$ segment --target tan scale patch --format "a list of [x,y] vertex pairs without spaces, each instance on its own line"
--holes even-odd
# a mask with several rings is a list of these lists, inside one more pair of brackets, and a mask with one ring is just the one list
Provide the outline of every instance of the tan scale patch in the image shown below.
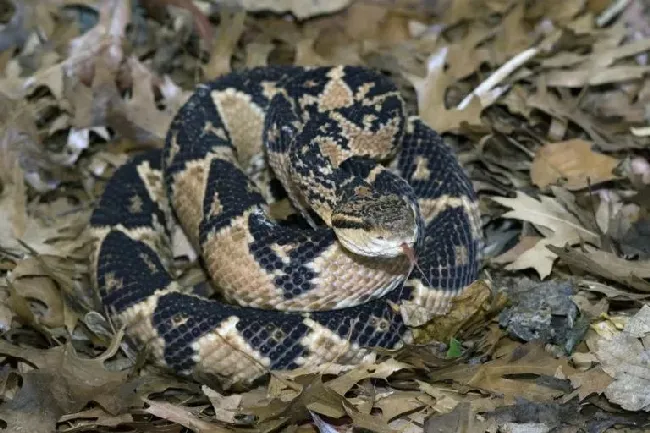
[[266,81],[261,83],[262,90],[265,97],[269,100],[273,98],[278,91],[278,87],[276,86],[276,82],[271,82],[273,81],[266,82]]
[[237,151],[237,158],[242,167],[247,167],[253,157],[257,155],[263,151],[262,136],[265,116],[262,108],[254,104],[250,95],[230,89],[222,91],[213,91],[211,95],[214,102],[230,135],[233,144]]
[[148,193],[151,200],[159,205],[164,213],[169,216],[171,211],[170,211],[165,189],[163,183],[162,171],[152,169],[148,163],[139,164],[137,168],[139,176],[143,181],[146,186],[146,190]]
[[121,279],[117,279],[114,272],[111,272],[106,274],[105,279],[105,283],[104,290],[108,293],[114,290],[118,290],[122,288],[123,286],[123,282]]
[[141,197],[136,194],[136,195],[131,196],[129,199],[128,211],[133,214],[141,213],[143,208],[143,201]]
[[341,163],[351,156],[350,152],[341,148],[341,146],[334,140],[330,137],[322,136],[318,136],[314,141],[319,145],[321,153],[329,159],[331,163],[331,167],[328,171],[331,173],[331,168],[338,168]]
[[280,245],[275,243],[270,245],[270,249],[277,255],[284,264],[289,264],[291,260],[289,255],[296,245],[286,244],[288,245]]
[[339,113],[332,113],[332,117],[337,120],[342,129],[342,133],[349,141],[349,148],[352,153],[360,155],[368,155],[375,158],[383,159],[388,158],[394,155],[397,149],[395,144],[399,131],[398,124],[398,119],[391,119],[384,124],[382,128],[374,132],[361,128],[345,118]]
[[374,88],[376,83],[372,82],[368,82],[359,87],[359,88],[357,92],[353,98],[357,101],[364,101],[366,98],[367,93]]
[[[299,182],[294,182],[294,177],[291,168],[289,159],[286,154],[272,152],[268,152],[269,165],[273,168],[277,178],[282,184],[285,189],[290,200],[293,205],[303,216],[310,224],[314,224],[307,211],[311,207],[304,197],[302,188],[308,188],[311,186],[304,184],[301,185],[301,178],[297,176]],[[320,211],[316,208],[313,208],[317,213]]]
[[444,210],[456,208],[464,206],[463,198],[459,197],[453,197],[448,195],[444,195],[435,199],[418,199],[421,214],[426,223],[430,222],[438,216]]
[[169,151],[166,162],[168,166],[171,165],[172,161],[173,161],[180,150],[180,146],[179,146],[177,133],[174,133],[171,138],[170,142]]
[[223,210],[223,207],[219,198],[219,197],[218,193],[215,193],[212,198],[210,206],[209,215],[211,217],[215,217],[221,214]]
[[416,167],[412,177],[414,181],[415,180],[421,181],[425,181],[430,180],[431,172],[428,168],[428,164],[429,162],[428,158],[423,157],[419,155],[416,159]]
[[379,94],[372,98],[364,98],[360,100],[363,105],[368,106],[374,105],[379,112],[380,107],[385,101],[387,99],[392,98],[396,98],[403,101],[402,94],[398,91],[394,91],[392,92],[388,92]]
[[330,70],[328,73],[330,80],[325,86],[319,98],[319,109],[322,111],[328,111],[350,106],[355,103],[354,95],[351,89],[345,83],[342,79],[344,75],[343,68],[344,67],[340,66]]
[[220,326],[213,331],[196,340],[192,345],[195,352],[194,360],[197,364],[197,368],[201,369],[201,373],[215,375],[222,379],[224,386],[228,387],[234,383],[249,383],[266,373],[270,364],[270,359],[257,352],[241,337],[236,327],[239,320],[236,316],[232,316],[222,322]]
[[455,265],[458,266],[467,265],[470,261],[469,253],[466,247],[464,246],[455,246],[454,250],[455,260]]
[[299,357],[295,362],[303,368],[323,368],[327,363],[334,362],[337,364],[346,365],[357,364],[366,362],[371,363],[375,361],[376,355],[371,351],[361,348],[356,344],[352,344],[346,339],[340,337],[330,330],[307,317],[303,320],[303,324],[312,330],[301,339],[301,344],[310,349],[307,356]]
[[199,239],[199,225],[203,217],[203,205],[206,179],[208,174],[209,161],[199,160],[188,162],[186,169],[176,175],[173,183],[172,194],[172,202],[179,216],[180,222],[185,232],[193,247],[198,249]]
[[147,267],[151,275],[157,274],[159,271],[156,265],[148,255],[144,253],[139,253],[139,258],[143,260],[143,261]]
[[282,294],[276,287],[274,281],[274,275],[268,273],[263,269],[249,250],[249,244],[254,240],[249,232],[248,221],[249,216],[254,210],[249,209],[241,216],[233,220],[231,224],[219,231],[210,234],[201,249],[208,273],[212,278],[216,288],[221,290],[227,299],[243,306],[270,308],[282,300]]
[[129,335],[133,336],[145,347],[150,351],[150,357],[160,365],[166,366],[164,352],[166,345],[165,341],[158,333],[151,319],[153,315],[160,297],[169,293],[178,291],[178,287],[174,281],[167,287],[161,287],[157,292],[146,299],[136,304],[131,306],[115,317],[120,324],[124,324]]
[[413,287],[412,299],[408,301],[404,301],[399,305],[399,309],[405,323],[410,326],[419,326],[430,321],[433,317],[444,315],[448,313],[452,305],[452,301],[458,293],[456,292],[430,287],[425,283],[420,280],[409,280],[408,285]]
[[375,259],[355,256],[345,250],[338,244],[333,244],[316,258],[312,262],[308,267],[319,275],[313,280],[317,289],[288,300],[283,300],[280,305],[288,310],[298,311],[306,309],[319,310],[335,309],[353,306],[382,296],[404,281],[410,270],[410,262],[404,257],[389,260],[379,261]]
[[204,132],[208,132],[224,140],[228,139],[227,135],[224,129],[220,127],[215,127],[212,123],[212,122],[207,121],[204,127]]
[[314,105],[318,105],[320,101],[319,97],[314,95],[306,94],[304,94],[298,98],[298,105],[302,108],[304,109],[308,106]]

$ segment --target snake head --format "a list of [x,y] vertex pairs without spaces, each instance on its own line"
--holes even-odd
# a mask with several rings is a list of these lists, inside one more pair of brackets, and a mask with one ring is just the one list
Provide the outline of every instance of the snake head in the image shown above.
[[413,250],[418,234],[418,229],[415,206],[411,205],[407,199],[397,194],[389,193],[369,193],[355,194],[346,198],[333,208],[331,223],[332,228],[343,247],[356,254],[369,257],[384,258],[394,258]]

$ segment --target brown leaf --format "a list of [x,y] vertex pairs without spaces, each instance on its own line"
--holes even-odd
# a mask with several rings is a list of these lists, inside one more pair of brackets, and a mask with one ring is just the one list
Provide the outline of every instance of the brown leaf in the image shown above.
[[0,406],[0,418],[4,424],[4,428],[16,432],[27,431],[37,433],[48,433],[56,430],[56,423],[60,416],[66,413],[65,407],[62,407],[59,401],[65,391],[58,386],[54,375],[46,373],[32,372],[22,375],[22,386],[11,400]]
[[202,388],[203,393],[209,398],[215,412],[215,418],[222,422],[231,423],[236,423],[236,417],[239,413],[240,405],[242,399],[242,395],[236,394],[226,396],[204,385]]
[[592,394],[601,394],[609,384],[613,382],[613,378],[602,370],[600,367],[596,367],[583,372],[578,372],[570,376],[569,379],[574,387],[578,389],[579,397],[580,401],[584,400],[587,397]]
[[[643,292],[650,292],[650,283],[636,275],[630,270],[634,265],[622,259],[617,259],[615,256],[602,252],[592,255],[571,248],[548,245],[547,248],[553,252],[558,257],[567,264],[613,281],[617,281],[630,287]],[[614,262],[610,268],[608,259]]]
[[[127,383],[128,372],[109,371],[103,364],[106,358],[112,356],[119,346],[121,336],[118,336],[103,355],[95,359],[81,358],[74,350],[71,344],[56,347],[46,350],[15,346],[0,339],[0,353],[5,356],[25,360],[38,368],[23,375],[24,386],[21,391],[23,396],[10,405],[6,405],[0,409],[0,416],[8,423],[16,423],[23,425],[25,413],[34,413],[34,421],[44,428],[51,422],[50,430],[39,431],[51,431],[56,421],[62,414],[79,411],[91,401],[99,403],[105,410],[114,415],[121,413],[132,404],[135,397],[132,384]],[[11,427],[16,428],[16,424]]]
[[482,433],[486,431],[486,426],[484,421],[479,420],[472,410],[471,404],[467,402],[463,402],[459,404],[450,412],[442,414],[434,414],[427,418],[424,424],[424,433],[454,433],[458,432],[471,433]]
[[348,414],[352,419],[353,425],[359,428],[369,430],[378,433],[395,433],[381,417],[368,414],[356,410],[351,404],[345,404],[344,407]]
[[400,370],[412,368],[410,364],[399,362],[393,359],[389,359],[376,365],[361,365],[346,373],[332,380],[327,382],[326,386],[341,395],[345,395],[353,386],[362,380],[370,378],[377,378],[386,379],[395,372]]
[[557,359],[544,350],[543,346],[538,343],[529,343],[518,348],[509,356],[491,361],[481,365],[459,365],[436,372],[435,376],[437,380],[451,380],[474,389],[482,390],[504,398],[506,404],[514,402],[515,398],[522,397],[534,401],[547,401],[563,394],[562,390],[550,388],[534,380],[511,378],[506,376],[525,375],[556,377],[574,374],[575,370],[568,365],[568,360],[563,358]]
[[585,189],[589,184],[594,185],[618,178],[612,173],[619,163],[616,158],[592,151],[592,143],[579,139],[567,141],[552,143],[547,143],[538,150],[533,161],[530,171],[531,178],[534,184],[543,189],[549,185],[560,183],[569,190]]
[[453,84],[453,80],[444,70],[447,48],[443,48],[435,54],[429,62],[427,77],[422,78],[407,74],[407,78],[411,81],[417,93],[419,114],[426,124],[440,133],[457,131],[462,124],[466,123],[470,126],[482,126],[481,113],[484,108],[479,98],[474,97],[467,106],[461,110],[457,108],[447,108],[445,102],[446,92],[449,86]]
[[556,199],[540,194],[539,201],[521,192],[517,192],[517,198],[492,197],[491,199],[505,206],[510,207],[512,211],[505,213],[503,218],[514,218],[533,223],[537,229],[546,237],[536,243],[534,247],[527,250],[505,269],[521,269],[534,268],[542,278],[546,278],[551,272],[552,265],[556,257],[554,252],[546,248],[547,245],[562,246],[566,244],[572,245],[581,242],[587,242],[599,245],[600,239],[598,234],[583,227],[575,216],[570,213]]
[[427,405],[433,406],[436,403],[434,399],[422,394],[419,392],[395,391],[389,395],[379,399],[373,405],[381,410],[383,419],[388,422],[399,416],[399,415],[417,410]]
[[160,418],[168,420],[179,424],[197,433],[230,433],[232,431],[215,423],[206,421],[198,417],[199,408],[188,408],[174,405],[170,403],[154,401],[147,399],[143,399],[149,406],[145,411]]
[[168,128],[175,113],[170,109],[160,110],[157,105],[154,90],[154,82],[156,78],[150,70],[135,57],[127,59],[133,83],[132,97],[126,101],[113,99],[110,108],[108,123],[116,129],[122,136],[130,138],[139,144],[145,144],[160,147],[164,141]]

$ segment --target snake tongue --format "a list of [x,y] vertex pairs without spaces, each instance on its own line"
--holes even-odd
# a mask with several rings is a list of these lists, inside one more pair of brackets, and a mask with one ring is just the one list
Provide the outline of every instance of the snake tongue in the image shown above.
[[416,265],[417,264],[417,260],[415,255],[415,251],[413,247],[408,245],[407,243],[403,243],[401,246],[404,254],[409,260],[410,263],[412,267]]

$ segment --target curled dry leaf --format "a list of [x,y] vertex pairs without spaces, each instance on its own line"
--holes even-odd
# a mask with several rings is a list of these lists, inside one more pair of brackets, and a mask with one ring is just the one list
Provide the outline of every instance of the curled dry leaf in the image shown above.
[[567,245],[573,245],[580,242],[586,242],[599,245],[600,239],[598,234],[583,227],[577,218],[562,206],[556,199],[541,194],[537,200],[522,192],[517,192],[517,196],[513,198],[491,197],[494,201],[512,209],[503,215],[504,218],[514,218],[532,223],[535,227],[545,238],[536,243],[534,247],[527,250],[506,267],[506,269],[523,269],[532,268],[536,270],[541,278],[545,278],[550,274],[556,254],[548,249],[546,245],[562,246]]
[[592,151],[592,144],[582,139],[576,139],[567,141],[546,144],[537,151],[530,170],[531,179],[535,185],[543,189],[550,185],[561,183],[566,188],[570,190],[580,189],[603,182],[618,178],[613,172],[619,163],[619,159]]

